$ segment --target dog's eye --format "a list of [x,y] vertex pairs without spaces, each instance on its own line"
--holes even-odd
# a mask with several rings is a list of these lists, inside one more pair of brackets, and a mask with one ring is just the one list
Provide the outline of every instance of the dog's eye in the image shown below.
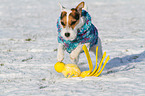
[[73,21],[72,20],[71,25],[74,25],[76,22],[77,21]]
[[64,22],[61,22],[62,25],[65,26]]

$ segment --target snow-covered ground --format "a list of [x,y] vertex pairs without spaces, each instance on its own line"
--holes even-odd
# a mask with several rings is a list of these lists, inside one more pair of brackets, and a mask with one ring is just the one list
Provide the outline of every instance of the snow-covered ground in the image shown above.
[[[75,78],[69,79],[64,78],[62,74],[56,73],[53,67],[56,62],[57,46],[57,36],[56,21],[60,12],[58,2],[54,0],[0,0],[0,96],[70,96],[68,95],[77,96],[133,96],[145,96],[145,0],[85,0],[87,4],[90,15],[91,14],[94,25],[96,25],[99,31],[99,34],[102,39],[103,49],[111,58],[105,69],[100,77]],[[65,6],[73,7],[78,4],[81,0],[58,0]],[[83,53],[80,58],[79,67],[83,70],[88,68],[86,57]],[[69,58],[67,52],[66,54],[64,62],[68,63],[71,61],[65,61]],[[95,64],[95,55],[91,53],[91,58]]]

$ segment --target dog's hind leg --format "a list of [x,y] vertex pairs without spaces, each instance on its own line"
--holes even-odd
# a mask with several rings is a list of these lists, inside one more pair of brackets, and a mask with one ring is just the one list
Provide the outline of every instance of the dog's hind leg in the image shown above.
[[98,38],[98,43],[91,48],[90,47],[90,51],[92,51],[95,55],[96,53],[96,48],[98,45],[98,60],[100,61],[102,58],[103,53],[102,55],[103,51],[102,53],[102,45],[101,40],[102,39]]

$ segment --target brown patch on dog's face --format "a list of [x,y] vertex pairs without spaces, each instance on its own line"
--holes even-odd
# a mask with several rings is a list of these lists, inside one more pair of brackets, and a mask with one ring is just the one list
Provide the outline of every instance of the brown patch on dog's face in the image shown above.
[[80,15],[78,11],[76,10],[78,9],[74,9],[74,8],[70,10],[73,12],[70,13],[68,18],[69,18],[68,22],[68,26],[72,28],[73,30],[78,23],[79,23]]
[[[61,14],[61,24],[63,27],[64,28],[67,26],[70,28],[74,29],[75,27],[79,22],[80,15],[78,11],[76,11],[78,10],[74,8],[70,10],[72,11],[70,13],[69,11],[69,15],[66,11],[63,11]],[[67,18],[67,16],[68,16],[68,17]],[[67,19],[68,19],[68,20],[67,21]]]
[[64,28],[68,28],[66,29],[70,28],[74,29],[75,27],[79,22],[80,16],[81,18],[82,9],[84,6],[84,2],[79,3],[81,4],[77,4],[79,5],[75,8],[70,9],[72,10],[68,10],[63,7],[63,9],[61,13],[61,22],[60,22],[63,27]]
[[63,11],[61,14],[61,25],[65,28],[67,24],[67,12]]

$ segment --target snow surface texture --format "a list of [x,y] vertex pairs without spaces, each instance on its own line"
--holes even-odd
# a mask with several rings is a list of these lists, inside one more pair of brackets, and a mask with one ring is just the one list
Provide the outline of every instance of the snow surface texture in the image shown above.
[[[93,23],[99,30],[99,34],[102,40],[103,48],[111,58],[105,69],[100,77],[75,78],[69,79],[64,78],[62,74],[56,73],[53,67],[56,62],[57,46],[57,35],[56,22],[60,12],[59,6],[57,1],[53,0],[0,0],[0,96],[67,96],[71,95],[74,96],[145,96],[145,0],[85,0],[87,4],[90,15],[91,14]],[[79,0],[59,0],[63,5],[67,7],[74,7],[81,1]],[[83,53],[80,58],[79,67],[83,70],[87,70],[88,68],[86,57]],[[64,62],[69,63],[69,58],[67,52],[66,54]],[[91,58],[95,64],[95,55],[91,53]]]

